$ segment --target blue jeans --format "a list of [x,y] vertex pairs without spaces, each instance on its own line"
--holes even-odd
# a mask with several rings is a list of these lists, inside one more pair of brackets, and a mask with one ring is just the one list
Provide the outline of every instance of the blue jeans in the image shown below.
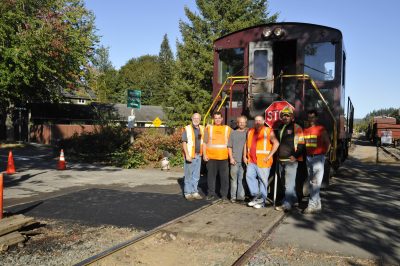
[[236,163],[235,165],[230,165],[230,191],[231,199],[235,199],[244,200],[245,196],[245,194],[243,184],[243,180],[244,170],[243,165],[240,161],[240,163]]
[[324,172],[325,156],[323,155],[317,155],[313,157],[307,156],[307,161],[306,159],[308,173],[309,181],[310,196],[308,206],[311,208],[320,208],[321,206],[320,191],[322,180],[323,180]]
[[247,166],[246,179],[250,192],[251,196],[254,197],[258,197],[260,194],[263,199],[265,204],[267,198],[268,186],[268,179],[270,171],[270,168],[261,168],[257,166],[257,165],[253,163],[249,163]]
[[198,192],[198,183],[200,179],[201,155],[196,155],[192,160],[192,162],[187,162],[185,159],[184,166],[184,171],[185,175],[184,180],[184,194],[190,194]]
[[285,197],[282,204],[286,205],[293,206],[293,204],[298,202],[298,200],[295,187],[296,185],[296,178],[298,163],[297,161],[292,162],[290,161],[281,161],[280,164],[280,176],[284,178],[285,184]]

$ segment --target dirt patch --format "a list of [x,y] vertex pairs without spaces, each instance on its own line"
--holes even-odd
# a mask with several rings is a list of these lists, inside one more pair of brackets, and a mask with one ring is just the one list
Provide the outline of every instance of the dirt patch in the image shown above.
[[339,254],[315,253],[310,251],[303,250],[289,246],[283,248],[281,247],[272,247],[268,241],[261,245],[258,251],[249,261],[248,266],[263,265],[292,265],[294,266],[313,265],[317,266],[322,265],[349,265],[369,266],[378,265],[377,261],[366,259],[362,259],[351,257],[346,256],[342,256]]

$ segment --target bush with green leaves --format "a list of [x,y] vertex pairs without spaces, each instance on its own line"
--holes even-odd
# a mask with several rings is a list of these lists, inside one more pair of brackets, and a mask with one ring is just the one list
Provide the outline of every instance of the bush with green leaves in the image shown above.
[[167,135],[155,130],[147,130],[138,136],[135,140],[134,145],[130,148],[143,154],[143,157],[147,164],[151,164],[158,163],[163,157],[167,157],[175,163],[171,166],[175,166],[180,163],[178,157],[182,157],[181,152],[181,133],[178,131],[170,135]]
[[112,154],[118,151],[128,149],[129,145],[129,133],[124,127],[107,125],[105,126],[100,126],[93,132],[83,132],[81,135],[75,134],[69,139],[62,140],[59,144],[69,155],[73,159],[89,162],[100,162],[109,163],[113,161]]

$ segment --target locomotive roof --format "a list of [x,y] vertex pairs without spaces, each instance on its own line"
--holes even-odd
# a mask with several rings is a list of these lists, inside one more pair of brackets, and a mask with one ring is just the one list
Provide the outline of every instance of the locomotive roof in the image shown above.
[[236,33],[246,31],[255,28],[270,26],[287,25],[293,25],[306,26],[316,28],[323,28],[329,30],[339,32],[342,37],[342,35],[341,31],[335,28],[330,27],[322,25],[308,23],[296,22],[278,22],[276,23],[271,23],[261,24],[253,26],[232,32],[222,36],[214,41],[214,43],[220,40]]

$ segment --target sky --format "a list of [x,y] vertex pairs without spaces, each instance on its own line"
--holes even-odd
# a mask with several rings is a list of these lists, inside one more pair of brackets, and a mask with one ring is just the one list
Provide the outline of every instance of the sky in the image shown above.
[[[268,10],[271,14],[279,12],[278,21],[313,23],[336,28],[342,31],[347,55],[346,97],[350,97],[355,108],[355,118],[362,118],[372,111],[384,108],[400,108],[400,86],[397,78],[400,74],[400,34],[399,30],[400,22],[400,0],[386,0],[378,1],[366,0],[362,1],[342,0],[329,1],[319,0],[269,0]],[[181,40],[179,25],[180,20],[187,21],[184,11],[185,5],[192,11],[197,11],[195,0],[148,0],[144,1],[136,0],[115,0],[111,1],[85,0],[86,7],[94,12],[96,19],[97,34],[101,36],[100,44],[109,47],[111,63],[118,69],[129,60],[146,54],[158,55],[164,34],[167,34],[172,51],[176,51],[176,40]]]

